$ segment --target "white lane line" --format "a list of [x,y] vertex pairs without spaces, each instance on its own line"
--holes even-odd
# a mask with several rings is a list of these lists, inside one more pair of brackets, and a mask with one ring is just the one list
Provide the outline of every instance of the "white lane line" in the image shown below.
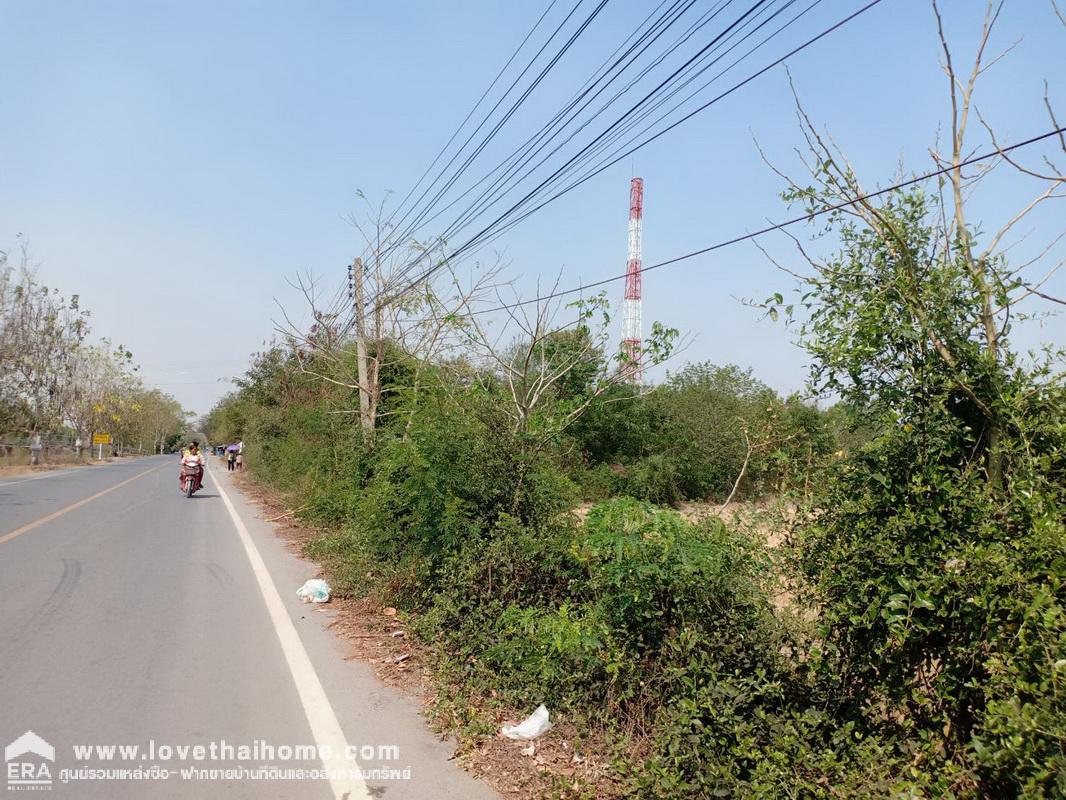
[[74,469],[48,471],[47,473],[12,481],[0,482],[0,487],[4,487],[47,478],[70,474],[74,472]]
[[[218,479],[215,484],[234,524],[251,565],[294,681],[308,722],[317,745],[321,748],[327,747],[333,758],[322,760],[326,770],[360,770],[359,764],[353,759],[345,759],[349,749],[344,733],[322,685],[266,566],[247,529]],[[362,777],[354,776],[349,780],[342,778],[330,779],[335,798],[349,800],[368,800],[372,797]]]
[[[105,464],[99,464],[82,467],[73,467],[55,470],[50,470],[42,474],[37,475],[12,481],[0,482],[0,488],[27,482],[66,475],[76,474],[86,469],[93,470],[103,467],[108,467],[123,466],[123,462],[112,462]],[[140,461],[143,459],[138,459],[135,461]],[[95,474],[91,472],[87,474]]]
[[94,500],[120,488],[139,478],[163,468],[165,464],[139,473],[108,488],[73,503],[67,506],[0,536],[0,545],[87,504]]

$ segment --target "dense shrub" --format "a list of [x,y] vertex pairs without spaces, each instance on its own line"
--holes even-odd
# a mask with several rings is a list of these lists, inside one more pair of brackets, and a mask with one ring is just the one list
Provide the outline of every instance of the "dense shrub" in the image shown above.
[[685,521],[680,515],[624,498],[601,504],[589,510],[583,535],[575,545],[575,557],[587,569],[589,590],[596,598],[607,624],[637,651],[657,650],[672,633],[688,625],[727,627],[743,640],[745,627],[758,625],[757,607],[764,601],[757,580],[758,561],[755,549],[714,517],[697,525]]
[[[1066,479],[1066,401],[1054,377],[973,358],[972,378],[988,395],[1000,422],[994,442],[959,399],[954,376],[938,374],[919,347],[906,371],[925,380],[908,391],[849,392],[848,404],[823,413],[793,397],[782,399],[737,368],[691,367],[646,397],[620,386],[554,438],[516,426],[494,381],[439,381],[393,397],[373,439],[365,439],[349,416],[351,394],[312,383],[275,351],[257,363],[244,388],[216,411],[218,428],[244,435],[257,476],[294,496],[294,508],[327,528],[307,552],[325,563],[339,592],[372,592],[413,613],[412,629],[432,645],[445,675],[473,696],[489,696],[522,709],[546,701],[554,710],[642,732],[640,759],[623,768],[632,796],[654,798],[754,797],[1059,796],[1065,793],[1066,541],[1061,510]],[[738,494],[793,491],[799,508],[791,545],[771,558],[764,545],[714,519],[696,525],[661,505],[730,493],[743,467]],[[797,622],[772,610],[773,564],[787,569],[803,613]],[[597,501],[582,517],[571,512],[581,499]]]
[[355,515],[359,523],[376,534],[381,557],[394,557],[407,553],[436,557],[452,552],[474,537],[492,529],[503,515],[510,515],[525,524],[536,524],[573,505],[577,500],[577,489],[556,470],[550,469],[547,454],[528,454],[508,431],[508,419],[478,390],[472,390],[457,398],[440,396],[424,405],[406,437],[382,439]]
[[[616,387],[574,426],[571,435],[584,457],[583,466],[613,465],[618,471],[613,481],[614,491],[657,503],[672,504],[682,500],[725,499],[740,479],[738,498],[807,487],[808,477],[837,448],[836,437],[826,414],[795,396],[784,399],[736,365],[723,367],[702,363],[687,365],[650,394],[639,396],[631,386]],[[597,497],[603,473],[584,469],[577,478],[593,480],[586,493]]]
[[521,704],[546,698],[557,706],[591,709],[599,702],[621,717],[650,715],[662,702],[665,677],[675,657],[679,639],[699,634],[723,664],[748,663],[754,653],[771,652],[775,629],[762,585],[766,564],[752,544],[715,521],[695,526],[675,514],[626,498],[595,505],[582,525],[561,518],[534,531],[508,518],[486,535],[473,538],[448,560],[429,611],[421,622],[423,633],[444,642],[471,670]]
[[993,794],[1053,795],[1065,788],[1066,770],[1061,739],[1066,712],[1061,660],[1066,651],[1066,535],[1062,521],[1063,486],[1049,483],[1046,476],[1062,468],[1062,439],[1042,454],[1035,448],[1052,445],[1048,430],[1026,432],[1030,450],[1025,459],[1037,456],[1042,469],[1034,473],[1019,463],[1006,492],[983,472],[948,455],[974,444],[967,429],[945,413],[938,422],[888,431],[862,452],[842,463],[829,483],[821,513],[802,533],[800,564],[814,592],[832,656],[826,663],[842,715],[862,718],[903,738],[917,734],[928,759],[972,763],[967,780]]
[[[1065,665],[1066,533],[1063,522],[1066,397],[1054,358],[1024,366],[1008,346],[1009,289],[1017,278],[1001,256],[973,257],[974,231],[939,229],[945,214],[937,197],[912,190],[889,195],[875,214],[831,217],[843,246],[804,287],[801,338],[812,356],[812,381],[817,388],[839,392],[875,432],[873,441],[843,457],[819,485],[815,504],[796,535],[800,583],[818,614],[820,655],[811,662],[818,685],[838,723],[851,722],[863,736],[876,737],[910,765],[900,780],[914,794],[973,797],[1062,796],[1066,783],[1060,662]],[[824,193],[798,188],[790,196],[811,207],[835,198],[840,184],[831,184]]]

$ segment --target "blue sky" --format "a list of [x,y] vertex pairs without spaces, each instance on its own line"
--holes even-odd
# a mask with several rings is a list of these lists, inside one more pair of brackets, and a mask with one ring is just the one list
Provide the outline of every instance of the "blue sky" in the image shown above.
[[[285,280],[306,269],[338,285],[361,244],[345,217],[360,208],[357,189],[378,201],[390,190],[404,196],[547,4],[480,0],[464,2],[79,2],[0,0],[0,249],[22,234],[41,264],[44,282],[80,296],[93,314],[95,332],[126,344],[143,366],[146,382],[162,387],[198,413],[206,410],[271,334],[278,301],[294,309],[299,303]],[[785,217],[780,181],[758,158],[753,135],[774,162],[794,171],[799,134],[785,72],[779,67],[533,217],[497,243],[519,288],[528,291],[562,271],[564,286],[624,272],[629,178],[634,170],[646,180],[645,264],[673,257]],[[932,10],[926,0],[884,0],[880,5],[789,62],[794,81],[811,117],[830,129],[868,186],[892,182],[901,162],[909,172],[930,169],[929,148],[948,116]],[[661,320],[694,336],[683,359],[739,363],[784,392],[801,388],[807,362],[788,332],[738,301],[789,288],[789,283],[752,245],[742,245],[647,275],[644,320]],[[1021,42],[979,85],[977,105],[1005,142],[1025,138],[1050,128],[1041,103],[1044,77],[1066,120],[1066,33],[1045,0],[1007,0],[994,49]],[[561,104],[652,6],[614,0],[500,138],[500,148],[512,145]],[[993,228],[1019,208],[1030,188],[1006,173],[975,198],[972,214]],[[824,0],[792,36],[751,59],[749,72],[861,5],[857,0]],[[983,2],[943,0],[946,22],[959,59],[968,61],[978,30]],[[1036,215],[1019,232],[1033,232],[1016,250],[1020,257],[1063,230],[1061,206]],[[1061,317],[1015,332],[1021,346],[1066,340]],[[1044,288],[1053,295],[1066,295],[1066,275],[1057,275]],[[975,126],[972,143],[987,146],[987,137]]]

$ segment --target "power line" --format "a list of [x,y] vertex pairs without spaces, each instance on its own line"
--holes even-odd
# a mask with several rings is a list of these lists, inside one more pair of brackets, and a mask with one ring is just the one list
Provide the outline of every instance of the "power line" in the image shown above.
[[[481,193],[480,197],[497,193],[499,185],[506,183],[532,156],[539,152],[553,139],[563,132],[567,124],[576,119],[585,108],[645,53],[647,45],[652,44],[680,19],[694,4],[696,0],[691,0],[678,11],[676,2],[644,33],[626,49],[624,54],[609,64],[605,63],[582,87],[580,92],[544,126],[517,149],[498,167],[449,204],[448,208],[466,196],[503,167],[507,167],[503,174],[495,179],[489,187]],[[702,15],[709,18],[692,26],[662,54],[640,72],[629,86],[617,93],[596,114],[600,113],[612,102],[663,60],[694,32],[698,24],[705,24],[727,5],[727,0]],[[604,84],[575,111],[573,110],[597,85],[606,80]],[[458,217],[460,221],[477,205],[476,201]],[[648,20],[645,20],[635,33],[639,33]],[[458,221],[448,228],[454,231]],[[621,48],[611,55],[613,59]],[[627,59],[626,63],[619,67]]]
[[[951,172],[1031,145],[1066,133],[1066,125],[1020,142],[969,158],[956,165],[950,165],[863,195],[814,211],[678,256],[642,268],[642,273],[668,266],[774,232],[802,222],[808,222],[816,218]],[[459,318],[502,311],[578,293],[625,279],[626,274],[622,273],[608,278],[516,302],[456,315]]]
[[[700,59],[730,33],[759,10],[769,0],[756,0],[756,2],[694,54],[689,59],[655,87],[568,160],[518,202],[448,257],[453,258],[469,248],[490,229],[515,211],[544,188],[546,184],[556,179],[572,167],[574,161],[582,156],[600,140],[626,119],[691,65]],[[563,143],[557,146],[531,170],[521,177],[519,182],[527,177],[605,109],[601,108],[591,119],[587,121]],[[420,258],[402,270],[401,274],[408,274]],[[436,268],[431,268],[426,274],[426,278],[434,272]],[[676,43],[667,54],[678,48]],[[416,283],[426,279],[422,276]]]
[[[400,241],[406,239],[407,232],[415,229],[423,215],[433,208],[443,195],[465,172],[473,161],[496,136],[579,37],[606,6],[608,0],[600,0],[576,30],[550,60],[488,133],[438,191],[416,219],[403,234],[396,237]],[[579,0],[572,9],[496,103],[483,120],[452,157],[433,182],[438,182],[451,167],[512,91],[536,62],[585,0]],[[432,183],[422,194],[416,204],[421,201],[432,188]],[[406,219],[406,214],[397,227]]]
[[[698,30],[714,19],[724,9],[725,4],[710,10],[694,23],[665,51],[645,67],[622,88],[615,93],[562,141],[522,175],[508,185],[505,179],[511,177],[515,171],[525,166],[553,140],[563,132],[562,127],[535,149],[527,149],[520,162],[516,162],[502,178],[496,180],[469,205],[451,225],[445,235],[463,229],[481,213],[494,205],[543,165],[547,160],[571,141],[605,111],[693,35]],[[573,122],[605,89],[627,69],[630,64],[635,63],[642,54],[638,53],[606,84],[586,101],[566,122]],[[788,0],[786,7],[796,1]]]
[[495,86],[519,54],[558,1],[559,0],[551,0],[547,7],[524,37],[518,46],[477,101],[458,127],[395,210],[394,215],[400,212],[414,193],[430,173]]
[[[823,31],[778,59],[678,120],[666,128],[620,156],[612,162],[602,167],[596,174],[666,133],[755,79],[797,53],[828,35],[862,13],[877,5],[882,0],[872,0],[868,4],[829,28]],[[458,250],[456,254],[460,253],[482,235],[522,205],[537,189],[536,189],[510,208]],[[543,185],[556,176],[578,156],[574,156],[541,184]],[[618,124],[617,120],[604,133],[608,132]],[[554,197],[537,207],[539,209],[555,198]],[[639,107],[639,102],[633,109]]]
[[[882,0],[872,0],[865,5],[733,86],[616,158],[524,213],[518,221],[527,217],[598,174],[710,107],[798,53],[834,32],[857,17],[879,4]],[[448,261],[455,258],[470,249],[483,239],[519,208],[542,187],[561,174],[578,156],[574,156],[525,196],[437,264],[431,267],[405,286],[400,292],[391,294],[402,294],[432,276]],[[371,301],[375,304],[380,303],[382,292]],[[613,129],[624,116],[611,125],[604,133]],[[747,15],[761,3],[746,11]],[[581,152],[585,152],[591,145],[587,145]]]
[[634,113],[651,98],[661,91],[666,85],[714,46],[725,36],[753,14],[769,0],[758,0],[735,20],[670,75],[655,87],[568,160],[521,199],[455,252],[452,257],[460,253],[502,220],[519,208],[547,183],[566,171],[575,161],[592,147],[599,140],[603,138]]
[[[581,155],[567,171],[571,170],[623,136],[688,85],[784,12],[797,1],[788,0],[784,4],[756,25],[718,55],[705,64],[701,66],[662,97],[643,110],[633,119],[626,122],[608,137],[599,142],[594,140],[587,153]],[[794,24],[823,0],[814,0],[804,8],[756,44],[672,108],[643,129],[628,141],[631,142],[667,117],[757,50],[764,46],[788,27]],[[618,92],[603,105],[561,144],[555,147],[547,156],[514,183],[519,183],[531,174],[553,154],[569,141],[618,98],[627,91],[652,68],[663,61],[670,51],[659,56],[652,64],[644,68],[625,88]],[[490,197],[486,200],[484,196],[490,192],[500,197],[507,194],[513,187],[504,187],[493,191],[491,187],[466,210],[444,235],[445,237],[466,227],[470,222],[463,222],[463,216],[467,215],[469,220],[476,216],[477,204],[483,207],[493,205],[498,201]],[[545,204],[537,207],[504,224],[474,244],[473,248],[477,250],[494,240],[522,221]],[[706,12],[682,34],[681,38],[674,43],[673,50],[682,42],[687,40],[693,32],[705,24],[722,10],[723,4]],[[744,22],[732,32],[722,38],[720,43],[706,53],[706,57],[713,55],[720,45],[724,45],[751,23],[755,23],[763,12],[770,10],[771,6],[766,6],[754,16]],[[533,192],[534,197],[558,179],[551,179]],[[401,276],[408,274],[418,260],[402,270]],[[680,80],[686,68],[684,67],[674,74]],[[668,84],[674,77],[670,77],[664,84]],[[527,156],[524,162],[528,163],[531,156]],[[699,62],[690,62],[695,68]],[[463,194],[469,194],[476,185]],[[451,203],[449,207],[455,203],[461,197]]]
[[[613,71],[622,60],[653,34],[656,38],[694,5],[697,0],[673,0],[669,8],[648,28],[648,24],[669,0],[662,0],[658,4],[585,82],[574,97],[543,126],[491,171],[442,209],[433,214],[432,219],[437,217],[487,180],[504,169],[504,181],[513,166],[513,162],[550,132],[594,87]],[[581,25],[506,114],[446,183],[402,232],[389,234],[390,243],[380,257],[386,258],[407,240],[408,236],[424,224],[427,215],[459,178],[499,129],[588,25],[604,6],[602,1]],[[444,176],[477,134],[533,65],[581,4],[578,2],[491,110],[486,117],[459,148],[411,208],[405,212],[398,225],[403,225],[409,215],[415,212],[419,203]],[[403,274],[407,274],[419,264],[425,254],[420,254],[401,268]],[[716,12],[733,0],[719,0]],[[635,36],[638,42],[630,45]]]
[[[545,9],[471,109],[433,160],[389,217],[388,224],[392,223],[411,197],[437,164],[517,57],[559,0],[552,0]],[[477,132],[484,125],[501,102],[508,96],[522,76],[537,59],[558,32],[558,28],[534,56],[526,68],[504,93],[497,103],[439,174],[425,189],[412,208],[408,210],[396,225],[401,226],[411,212],[432,188],[434,183],[443,175]],[[338,314],[348,298],[349,293],[347,284],[342,284],[329,305],[325,316],[329,318]],[[584,0],[579,0],[566,20],[574,13]],[[362,255],[364,259],[371,248],[368,244]]]
[[[711,78],[668,111],[660,115],[620,147],[625,147],[653,128],[754,52],[759,49],[823,1],[814,0],[809,5]],[[499,227],[476,246],[480,247],[501,236],[552,201],[565,194],[618,162],[638,148],[634,148],[617,157],[617,149],[571,184],[548,199]],[[650,108],[622,128],[607,141],[590,152],[590,156],[614,143],[659,107],[711,66],[753,34],[753,30],[731,46],[726,52],[699,70]],[[757,31],[789,6],[785,6],[758,26]]]
[[[571,169],[575,169],[583,162],[589,160],[621,138],[698,77],[790,7],[797,0],[788,0],[788,2],[745,34],[716,57],[700,68],[682,82],[607,137],[598,142],[574,162]],[[668,111],[660,116],[629,140],[628,144],[656,125],[705,89],[715,81],[798,20],[823,0],[814,1],[763,39]],[[482,242],[485,243],[496,238],[525,219],[542,206],[538,206],[533,211],[525,212],[488,235]]]

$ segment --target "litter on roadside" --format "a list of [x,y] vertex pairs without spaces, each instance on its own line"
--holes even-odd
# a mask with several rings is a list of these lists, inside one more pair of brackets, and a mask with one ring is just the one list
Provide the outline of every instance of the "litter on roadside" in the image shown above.
[[297,596],[305,602],[321,603],[326,602],[330,599],[330,589],[327,583],[321,579],[312,579],[305,582],[297,591]]
[[519,740],[531,740],[539,737],[549,730],[552,726],[547,708],[542,703],[530,716],[517,725],[511,726],[502,726],[501,733],[507,738]]

